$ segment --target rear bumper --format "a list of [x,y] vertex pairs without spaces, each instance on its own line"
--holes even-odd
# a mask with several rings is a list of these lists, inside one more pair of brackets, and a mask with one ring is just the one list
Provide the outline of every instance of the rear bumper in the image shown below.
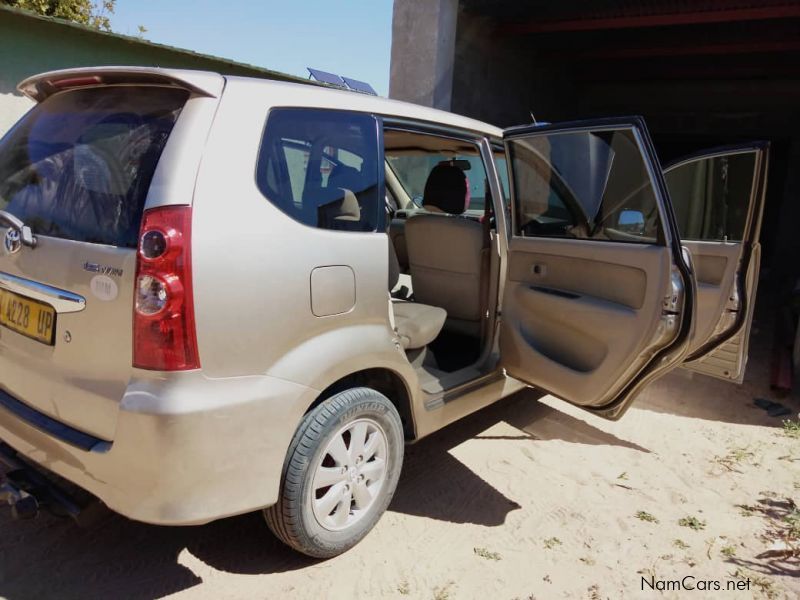
[[36,423],[23,419],[0,403],[0,438],[25,457],[96,495],[110,508],[132,519],[149,523],[179,525],[199,524],[275,504],[278,496],[281,472],[289,442],[306,409],[318,392],[310,388],[279,379],[266,376],[210,379],[198,371],[165,376],[143,372],[131,381],[121,402],[113,442],[97,451],[85,450],[58,437]]

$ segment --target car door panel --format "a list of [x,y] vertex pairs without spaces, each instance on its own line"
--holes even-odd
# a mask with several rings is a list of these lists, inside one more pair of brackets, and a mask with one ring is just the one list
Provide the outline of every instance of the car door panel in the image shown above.
[[[512,253],[509,260],[510,279],[525,282],[534,286],[571,291],[583,296],[596,297],[634,309],[642,309],[647,293],[647,268],[653,260],[652,247],[643,245],[634,247],[614,244],[593,244],[588,256],[583,244],[576,243],[571,240],[547,239],[527,240],[518,238],[512,241]],[[603,274],[602,278],[595,276],[600,270]]]
[[[742,384],[745,372],[755,303],[751,300],[743,308],[743,320],[740,327],[727,339],[705,355],[698,359],[684,365],[684,367],[697,372]],[[760,268],[760,245],[757,244],[752,250],[753,255],[749,265],[746,281],[746,295],[749,299],[755,298],[756,290]],[[730,314],[727,321],[735,321],[736,314]]]
[[697,349],[712,336],[715,326],[726,309],[729,294],[734,282],[737,264],[740,258],[741,250],[740,244],[687,241],[683,239],[683,244],[691,252],[697,284],[697,303],[695,332],[690,342],[690,354]]
[[[512,173],[512,232],[508,247],[500,336],[501,362],[508,374],[609,419],[621,416],[644,384],[681,363],[687,349],[693,311],[694,283],[683,258],[666,190],[642,120],[634,118],[512,130],[506,134],[506,146]],[[635,231],[616,214],[622,210],[642,216],[642,231]],[[657,223],[645,231],[643,215],[655,210],[644,205],[643,193],[658,210]]]
[[743,380],[757,285],[760,259],[759,231],[765,193],[768,161],[768,143],[757,142],[749,144],[710,150],[680,161],[665,168],[665,176],[676,210],[684,246],[692,253],[698,289],[696,321],[685,368],[723,379],[739,382]]
[[[670,260],[667,248],[647,245],[623,245],[587,241],[514,239],[511,244],[509,275],[506,282],[506,307],[504,321],[515,325],[504,330],[501,339],[501,354],[508,365],[516,348],[523,348],[527,355],[516,359],[528,371],[546,373],[552,379],[547,391],[564,398],[587,398],[597,395],[605,396],[635,366],[629,357],[637,357],[646,352],[662,323],[651,315],[659,313],[670,284]],[[525,373],[511,367],[508,372],[525,378]]]

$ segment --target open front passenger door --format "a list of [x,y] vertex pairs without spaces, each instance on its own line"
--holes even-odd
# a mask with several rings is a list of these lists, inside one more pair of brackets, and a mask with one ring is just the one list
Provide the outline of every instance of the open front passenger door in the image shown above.
[[505,131],[504,140],[511,179],[512,217],[500,330],[501,364],[511,376],[607,418],[619,419],[643,386],[683,362],[691,333],[694,297],[692,272],[683,253],[663,176],[643,121],[635,117],[567,124],[516,128]]
[[758,142],[744,145],[713,149],[681,160],[666,167],[664,171],[682,243],[691,252],[697,284],[697,302],[696,321],[685,368],[719,378],[740,383],[743,379],[757,286],[760,261],[759,232],[766,188],[768,156],[768,142]]

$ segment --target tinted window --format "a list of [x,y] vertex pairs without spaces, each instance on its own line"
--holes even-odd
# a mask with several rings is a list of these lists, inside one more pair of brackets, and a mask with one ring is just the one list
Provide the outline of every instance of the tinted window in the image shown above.
[[106,87],[67,91],[54,95],[30,111],[0,143],[0,208],[17,216],[39,234],[80,241],[132,247],[136,246],[140,221],[149,186],[165,143],[188,96],[184,90],[153,87]]
[[665,175],[676,217],[681,238],[689,240],[723,240],[738,241],[742,240],[749,210],[755,168],[756,154],[752,152],[694,160],[668,170]]
[[291,109],[275,109],[270,112],[263,138],[257,170],[257,183],[263,194],[282,211],[296,220],[313,227],[353,231],[376,231],[381,210],[381,180],[378,167],[378,121],[370,115],[321,110]]
[[653,243],[658,239],[659,223],[657,204],[647,166],[632,130],[614,131],[551,133],[535,134],[509,141],[515,199],[516,235],[577,238],[630,242]]

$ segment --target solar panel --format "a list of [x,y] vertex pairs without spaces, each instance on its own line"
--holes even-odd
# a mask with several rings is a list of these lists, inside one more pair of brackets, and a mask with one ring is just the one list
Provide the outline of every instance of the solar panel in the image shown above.
[[370,84],[357,80],[346,77],[342,77],[345,84],[352,90],[368,94],[378,96],[377,92],[374,90]]
[[345,87],[345,84],[341,77],[337,75],[308,67],[307,69],[313,78],[320,82],[326,83],[340,87]]

